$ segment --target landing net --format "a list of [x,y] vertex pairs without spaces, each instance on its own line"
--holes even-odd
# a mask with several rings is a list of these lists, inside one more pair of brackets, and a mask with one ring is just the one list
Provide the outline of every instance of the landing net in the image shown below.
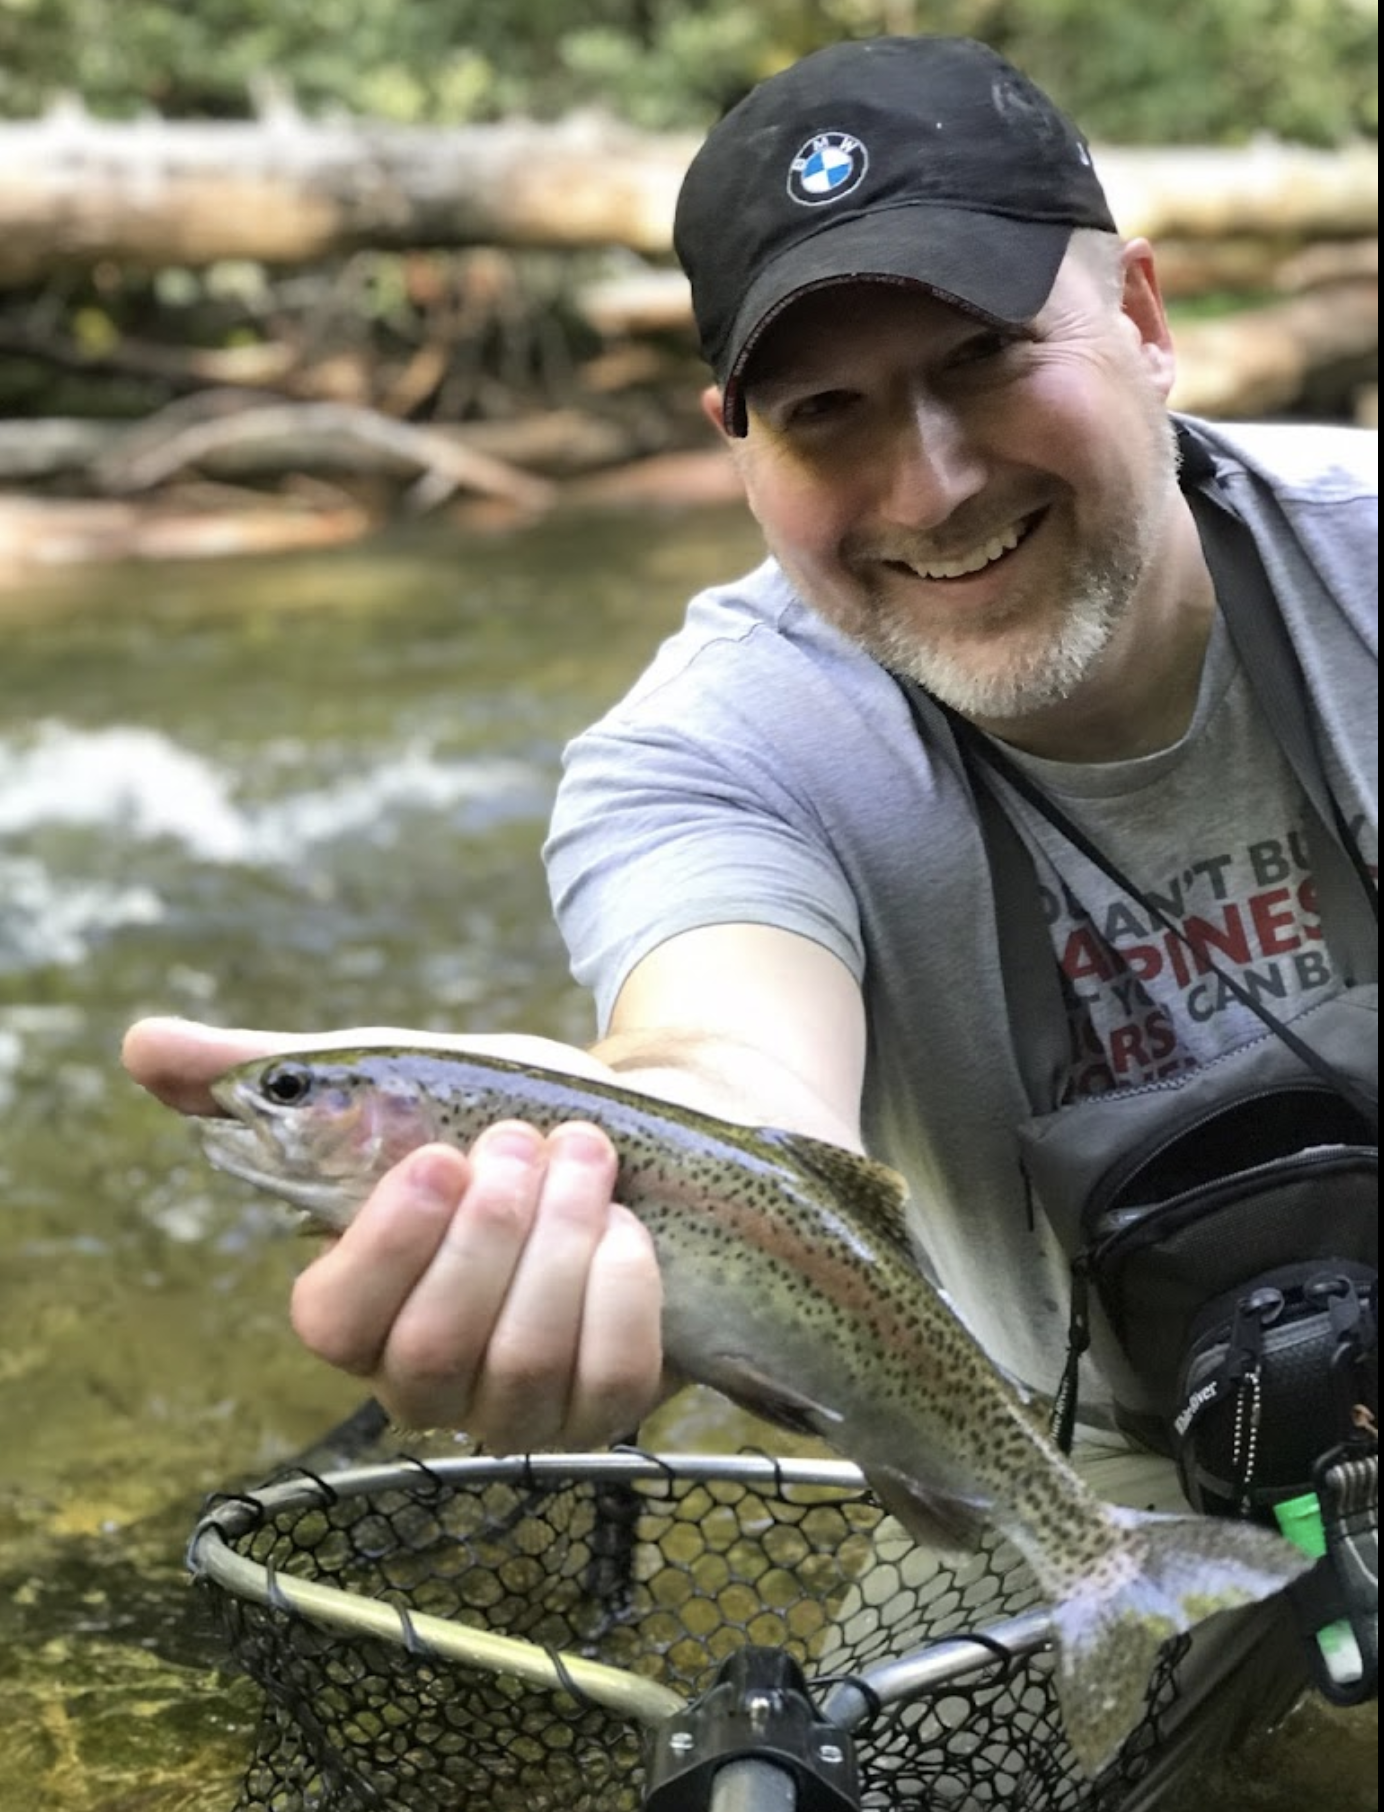
[[[251,1492],[212,1499],[193,1535],[189,1564],[219,1619],[231,1660],[263,1689],[263,1710],[235,1812],[641,1812],[653,1734],[661,1722],[710,1689],[725,1658],[748,1643],[788,1651],[803,1669],[815,1702],[842,1678],[859,1678],[926,1644],[1004,1624],[1040,1603],[1031,1575],[1012,1549],[997,1540],[955,1565],[913,1547],[846,1463],[616,1451],[610,1454],[519,1458],[393,1458],[321,1473],[299,1469]],[[1082,1777],[1063,1738],[1048,1651],[995,1654],[905,1702],[883,1705],[855,1735],[865,1811],[1113,1812],[1152,1763],[1163,1717],[1175,1699],[1175,1645],[1154,1674],[1145,1719],[1098,1782]]]

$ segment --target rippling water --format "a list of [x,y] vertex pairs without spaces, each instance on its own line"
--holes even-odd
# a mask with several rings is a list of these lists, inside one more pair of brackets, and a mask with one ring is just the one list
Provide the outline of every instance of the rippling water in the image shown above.
[[0,1798],[6,1812],[225,1807],[246,1745],[248,1708],[208,1673],[206,1644],[188,1625],[181,1548],[205,1491],[266,1472],[354,1406],[360,1391],[295,1349],[284,1309],[302,1250],[275,1207],[207,1170],[185,1125],[136,1091],[117,1066],[118,1039],[131,1019],[151,1010],[302,1029],[362,1022],[531,1029],[583,1039],[591,1026],[549,919],[538,854],[563,740],[617,694],[680,615],[688,589],[756,557],[757,542],[741,515],[552,522],[519,535],[464,540],[440,531],[328,556],[71,573],[0,600],[0,1594],[0,1707],[12,1752]]
[[[0,601],[0,1612],[0,1706],[9,1750],[0,1801],[6,1812],[212,1812],[229,1806],[249,1727],[249,1701],[217,1679],[206,1634],[188,1619],[181,1547],[204,1492],[263,1474],[353,1407],[360,1393],[301,1352],[286,1327],[285,1298],[302,1253],[274,1207],[205,1168],[185,1127],[126,1082],[115,1058],[124,1026],[146,1011],[306,1029],[355,1023],[535,1030],[582,1040],[591,1028],[549,917],[537,855],[563,740],[619,693],[679,617],[688,591],[756,559],[758,540],[738,512],[552,523],[511,536],[464,541],[440,531],[340,554],[189,567],[131,567],[66,575]],[[1309,1714],[1307,1738],[1270,1751],[1215,1799],[1224,1808],[1363,1810],[1375,1790],[1354,1723]],[[1308,1764],[1329,1748],[1334,1786]]]

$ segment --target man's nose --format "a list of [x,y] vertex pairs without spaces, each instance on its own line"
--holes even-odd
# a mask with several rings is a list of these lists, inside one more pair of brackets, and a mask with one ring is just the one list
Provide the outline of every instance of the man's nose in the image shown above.
[[887,479],[882,509],[891,520],[913,528],[927,528],[942,521],[984,485],[985,469],[981,454],[960,412],[930,393],[917,392],[900,401],[886,451]]

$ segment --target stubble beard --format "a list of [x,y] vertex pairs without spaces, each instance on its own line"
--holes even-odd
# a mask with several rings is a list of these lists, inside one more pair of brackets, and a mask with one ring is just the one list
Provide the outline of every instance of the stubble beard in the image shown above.
[[1017,599],[1010,631],[998,623],[990,633],[989,657],[924,638],[904,610],[897,609],[886,586],[865,583],[850,622],[831,612],[838,626],[879,664],[908,678],[960,714],[972,720],[993,723],[1019,720],[1065,701],[1093,674],[1134,605],[1141,585],[1150,571],[1177,487],[1179,456],[1173,423],[1162,406],[1150,407],[1143,425],[1147,443],[1146,483],[1140,508],[1123,517],[1116,515],[1100,540],[1075,559],[1065,582],[1066,602],[1049,623],[1025,624],[1034,607]]
[[[885,667],[910,679],[964,717],[978,721],[1003,722],[1021,719],[1066,700],[1096,667],[1130,608],[1137,569],[1132,561],[1104,558],[1073,574],[1066,606],[1050,631],[1036,636],[1030,630],[1022,647],[1014,647],[1015,631],[1008,631],[1007,659],[982,668],[973,653],[924,641],[905,624],[890,621],[884,610],[873,611],[863,640],[868,652]],[[994,633],[996,644],[1007,636],[1003,628]]]

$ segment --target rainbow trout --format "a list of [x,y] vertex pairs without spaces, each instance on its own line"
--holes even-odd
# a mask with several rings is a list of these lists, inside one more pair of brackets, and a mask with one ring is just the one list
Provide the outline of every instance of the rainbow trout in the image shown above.
[[203,1121],[205,1149],[214,1164],[297,1205],[320,1227],[344,1228],[383,1172],[422,1142],[468,1143],[494,1120],[518,1117],[545,1131],[570,1118],[597,1123],[620,1153],[618,1196],[651,1232],[663,1274],[665,1352],[676,1366],[757,1414],[818,1436],[860,1467],[877,1495],[921,1544],[951,1548],[973,1545],[985,1523],[996,1526],[1027,1559],[1050,1605],[1058,1650],[1058,1685],[1069,1742],[1087,1772],[1097,1773],[1140,1719],[1159,1647],[1210,1615],[1279,1592],[1311,1563],[1274,1533],[1239,1521],[1143,1514],[1096,1498],[1048,1437],[1037,1412],[988,1358],[941,1294],[925,1280],[906,1230],[903,1180],[880,1164],[798,1134],[736,1125],[615,1086],[476,1055],[383,1048],[301,1054],[241,1064],[211,1088],[226,1118]]

